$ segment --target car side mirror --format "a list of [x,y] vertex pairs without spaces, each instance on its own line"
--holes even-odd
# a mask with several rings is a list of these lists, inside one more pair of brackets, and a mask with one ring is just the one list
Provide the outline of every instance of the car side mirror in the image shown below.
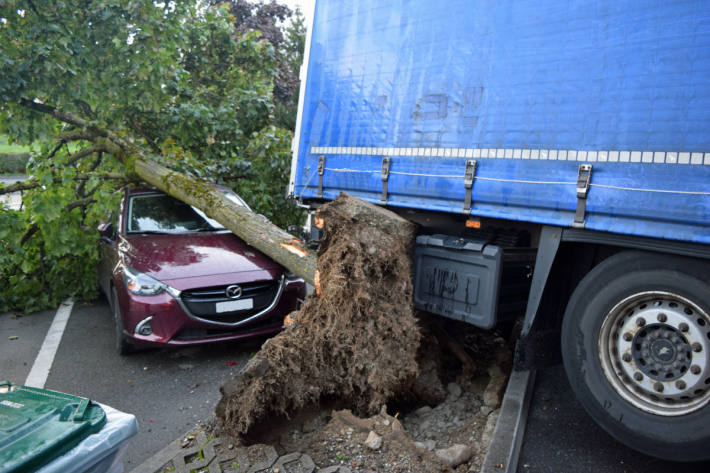
[[103,223],[99,225],[98,229],[101,239],[107,242],[112,242],[114,234],[114,225],[110,222],[106,222],[108,223]]

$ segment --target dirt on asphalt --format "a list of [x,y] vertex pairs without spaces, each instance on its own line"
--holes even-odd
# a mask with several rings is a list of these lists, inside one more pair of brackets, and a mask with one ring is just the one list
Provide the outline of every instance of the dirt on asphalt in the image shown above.
[[[264,448],[273,448],[281,455],[297,452],[309,455],[319,469],[340,466],[339,472],[364,473],[391,473],[479,472],[497,419],[504,388],[511,368],[511,344],[497,332],[483,331],[461,323],[444,322],[445,329],[469,354],[477,356],[478,370],[473,374],[447,349],[439,347],[436,336],[428,339],[429,351],[437,354],[440,363],[436,369],[427,372],[426,383],[442,390],[438,402],[428,394],[422,398],[410,397],[391,401],[374,415],[359,418],[341,402],[333,401],[300,411],[287,420],[265,421],[247,438],[224,440],[218,448],[220,454],[228,457],[238,449],[257,454]],[[212,424],[215,435],[224,437],[224,431]],[[243,472],[228,465],[222,467],[225,472]],[[431,319],[432,315],[423,315],[422,324]],[[263,471],[273,473],[273,467]]]

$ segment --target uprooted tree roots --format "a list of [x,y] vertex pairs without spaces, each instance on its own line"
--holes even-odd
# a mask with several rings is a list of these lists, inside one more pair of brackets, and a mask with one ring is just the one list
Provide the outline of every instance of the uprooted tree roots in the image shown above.
[[222,387],[222,398],[217,407],[217,415],[225,432],[239,438],[247,435],[252,427],[265,419],[290,414],[328,399],[340,399],[362,415],[376,414],[387,401],[410,392],[419,373],[417,356],[421,335],[412,307],[411,261],[410,252],[415,234],[415,225],[390,212],[345,194],[319,210],[319,217],[323,218],[325,234],[318,255],[320,293],[309,296],[296,317],[296,323],[277,336],[267,341],[234,380]]

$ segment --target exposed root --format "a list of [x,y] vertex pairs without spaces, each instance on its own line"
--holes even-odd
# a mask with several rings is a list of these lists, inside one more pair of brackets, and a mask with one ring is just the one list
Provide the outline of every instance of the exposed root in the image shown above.
[[411,259],[409,254],[414,236],[414,225],[391,213],[348,196],[342,196],[321,209],[318,216],[326,231],[319,252],[319,296],[311,295],[295,318],[295,323],[277,336],[269,340],[235,379],[222,388],[223,396],[216,410],[225,431],[234,436],[245,436],[255,424],[273,416],[288,415],[304,407],[317,405],[323,399],[340,399],[361,415],[375,414],[390,400],[411,391],[419,372],[417,358],[421,335],[412,306]]

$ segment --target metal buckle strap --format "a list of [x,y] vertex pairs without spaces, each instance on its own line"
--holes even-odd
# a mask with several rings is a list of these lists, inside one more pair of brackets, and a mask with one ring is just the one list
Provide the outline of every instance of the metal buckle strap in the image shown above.
[[317,172],[319,177],[318,180],[318,190],[317,197],[322,199],[323,195],[323,179],[325,168],[325,156],[321,154],[318,158],[318,163]]
[[573,227],[578,228],[582,228],[585,226],[586,202],[588,191],[590,186],[592,169],[592,165],[588,164],[581,164],[578,169],[578,174],[576,190],[577,200],[577,205]]
[[386,204],[388,196],[388,180],[390,171],[391,163],[391,157],[383,157],[382,162],[381,173],[382,187],[381,204]]
[[465,170],[464,176],[465,196],[464,207],[463,205],[462,213],[466,214],[470,213],[472,205],[472,188],[475,177],[477,164],[475,160],[467,160]]

